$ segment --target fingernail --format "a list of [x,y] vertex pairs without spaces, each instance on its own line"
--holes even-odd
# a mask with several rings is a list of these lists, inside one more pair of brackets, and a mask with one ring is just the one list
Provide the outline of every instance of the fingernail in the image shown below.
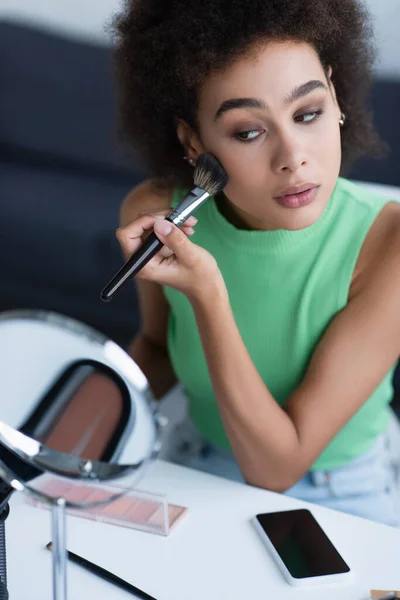
[[155,225],[154,226],[155,230],[162,235],[166,236],[167,235],[172,231],[172,225],[165,220],[160,220],[162,221],[156,221]]

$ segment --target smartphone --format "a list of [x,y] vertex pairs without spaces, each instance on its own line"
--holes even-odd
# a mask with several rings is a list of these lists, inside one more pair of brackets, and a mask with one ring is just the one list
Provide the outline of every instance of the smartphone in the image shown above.
[[295,586],[303,586],[337,582],[349,579],[352,573],[350,568],[321,527],[310,511],[306,509],[297,509],[288,511],[260,514],[256,515],[253,520],[257,530],[280,570],[290,585]]

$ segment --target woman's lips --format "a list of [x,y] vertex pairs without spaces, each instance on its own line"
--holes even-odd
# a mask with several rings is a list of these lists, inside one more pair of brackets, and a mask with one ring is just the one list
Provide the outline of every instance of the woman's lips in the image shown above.
[[315,200],[318,191],[318,187],[314,187],[307,190],[297,194],[291,194],[273,198],[282,206],[288,208],[300,208],[310,204]]

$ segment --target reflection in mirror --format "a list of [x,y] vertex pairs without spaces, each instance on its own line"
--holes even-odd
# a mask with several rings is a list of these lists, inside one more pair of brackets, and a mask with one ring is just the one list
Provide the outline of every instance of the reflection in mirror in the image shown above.
[[91,460],[110,461],[113,456],[125,425],[129,420],[132,409],[128,387],[120,376],[108,366],[93,360],[79,360],[67,367],[53,383],[34,408],[32,413],[19,429],[23,433],[45,444],[49,448],[60,452],[69,453]]

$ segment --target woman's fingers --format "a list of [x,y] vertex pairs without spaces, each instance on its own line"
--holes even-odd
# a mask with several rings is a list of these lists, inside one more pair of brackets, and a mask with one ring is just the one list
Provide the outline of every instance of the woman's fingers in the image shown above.
[[157,236],[170,251],[175,254],[178,260],[182,265],[189,266],[195,261],[196,249],[197,247],[190,242],[185,234],[176,226],[163,219],[164,220],[156,220],[154,226],[154,230]]
[[125,227],[121,227],[116,230],[116,236],[120,244],[125,255],[130,256],[140,247],[143,242],[143,236],[154,228],[155,217],[146,215],[137,219]]
[[188,239],[194,232],[193,226],[197,223],[197,219],[192,215],[180,229],[164,217],[170,212],[165,210],[163,215],[158,211],[151,214],[144,214],[126,226],[117,230],[117,236],[127,260],[139,249],[148,235],[153,232],[162,243],[160,250],[135,276],[139,279],[154,281],[164,286],[168,286],[186,293],[194,294],[204,280],[211,280],[218,276],[218,266],[213,256],[208,252]]
[[[145,214],[126,226],[117,229],[116,234],[118,240],[126,257],[129,258],[133,253],[137,251],[142,244],[145,238],[151,233],[154,228],[156,221],[165,221],[165,217],[158,210],[158,214]],[[193,216],[191,216],[180,229],[185,236],[190,236],[194,234],[193,225],[197,224],[197,219]],[[166,249],[161,249],[162,256],[165,257],[171,256],[172,252]],[[167,214],[171,211],[163,211]]]

